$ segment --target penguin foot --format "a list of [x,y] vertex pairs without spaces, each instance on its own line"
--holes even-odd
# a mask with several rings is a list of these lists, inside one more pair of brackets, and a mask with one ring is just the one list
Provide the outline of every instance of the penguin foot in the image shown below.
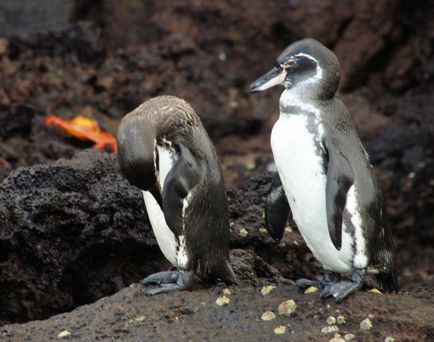
[[175,283],[177,280],[180,272],[178,271],[165,271],[161,272],[158,272],[150,275],[144,279],[142,280],[142,284],[148,285],[149,284],[158,284],[156,285],[164,284],[168,284]]
[[358,269],[353,272],[348,280],[343,280],[326,285],[320,295],[322,299],[330,297],[334,297],[337,303],[341,302],[341,301],[347,297],[352,293],[358,290],[362,286],[364,278],[365,270],[363,269]]
[[161,287],[150,289],[145,293],[149,296],[153,296],[159,294],[185,290],[189,288],[193,276],[193,272],[177,271],[165,271],[152,274],[143,280],[142,283],[146,285],[151,284],[156,284]]
[[295,284],[299,289],[304,290],[311,286],[318,287],[316,288],[322,289],[326,288],[328,286],[340,281],[341,279],[340,275],[334,272],[330,271],[325,271],[323,280],[311,280],[302,278],[297,280],[296,280]]
[[306,278],[303,278],[296,280],[295,284],[299,289],[304,290],[311,286],[317,287],[318,288],[322,288],[322,281],[305,279]]

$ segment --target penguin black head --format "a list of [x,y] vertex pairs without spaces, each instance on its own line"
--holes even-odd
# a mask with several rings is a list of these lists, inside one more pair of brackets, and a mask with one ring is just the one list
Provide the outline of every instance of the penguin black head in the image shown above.
[[288,89],[292,89],[298,86],[303,86],[303,93],[308,96],[311,95],[326,99],[334,97],[339,83],[339,74],[340,68],[338,60],[334,53],[316,40],[309,38],[292,43],[284,50],[277,59],[275,66],[269,71],[255,81],[250,86],[250,92],[256,92],[265,90],[276,85],[281,85]]

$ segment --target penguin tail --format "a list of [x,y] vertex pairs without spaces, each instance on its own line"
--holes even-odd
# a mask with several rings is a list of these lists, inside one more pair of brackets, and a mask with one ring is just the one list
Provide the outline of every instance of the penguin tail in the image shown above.
[[378,250],[374,260],[374,269],[376,269],[375,275],[376,281],[380,289],[385,292],[398,292],[398,285],[396,263],[396,255],[392,244],[390,242],[388,248],[383,248]]
[[236,277],[232,267],[229,261],[226,261],[225,264],[223,271],[220,276],[221,280],[223,280],[227,285],[236,284],[237,282]]
[[392,271],[388,272],[380,272],[379,274],[375,275],[376,280],[381,290],[389,293],[398,291],[398,284],[396,271],[394,268]]

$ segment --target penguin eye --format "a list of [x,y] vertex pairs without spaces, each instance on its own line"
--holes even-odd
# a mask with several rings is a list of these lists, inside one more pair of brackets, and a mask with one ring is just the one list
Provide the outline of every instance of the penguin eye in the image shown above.
[[280,67],[285,68],[283,69],[290,68],[296,65],[296,60],[294,59],[290,59],[280,64]]

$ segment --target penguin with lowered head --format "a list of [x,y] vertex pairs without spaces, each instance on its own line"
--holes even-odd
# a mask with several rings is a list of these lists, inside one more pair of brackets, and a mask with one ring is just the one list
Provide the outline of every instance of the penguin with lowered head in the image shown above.
[[148,295],[153,295],[192,288],[199,283],[208,283],[221,280],[229,284],[235,283],[235,276],[229,260],[229,223],[228,204],[222,172],[214,147],[199,118],[193,109],[185,100],[172,96],[159,96],[145,102],[123,118],[118,129],[117,138],[119,147],[118,158],[122,173],[129,182],[142,190],[147,213],[158,244],[165,257],[180,270],[160,272],[149,276],[143,280],[144,284],[158,284],[159,287],[148,290]]

